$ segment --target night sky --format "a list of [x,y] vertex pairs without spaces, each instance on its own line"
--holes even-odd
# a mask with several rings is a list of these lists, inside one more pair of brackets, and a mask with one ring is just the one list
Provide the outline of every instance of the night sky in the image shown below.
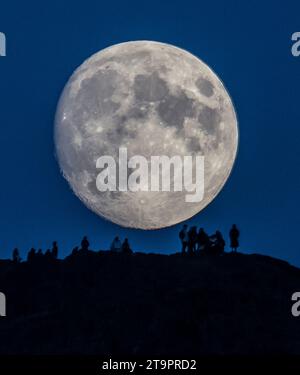
[[300,30],[300,1],[189,1],[75,1],[19,2],[12,0],[0,2],[0,31],[7,35],[7,57],[0,57],[1,186],[0,191],[0,258],[9,257],[14,246],[18,246],[23,257],[31,246],[46,249],[54,239],[59,242],[60,256],[66,256],[84,235],[88,235],[93,250],[106,249],[115,235],[128,236],[134,250],[138,251],[171,253],[180,250],[178,235],[181,225],[155,231],[129,230],[103,220],[88,210],[74,195],[61,175],[54,156],[53,125],[57,101],[66,82],[74,70],[90,55],[110,45],[131,40],[153,40],[172,44],[185,49],[199,57],[212,68],[224,83],[234,102],[239,122],[240,137],[238,154],[232,174],[218,197],[203,211],[188,221],[189,225],[201,225],[210,233],[219,228],[225,234],[228,246],[228,231],[232,223],[237,223],[241,231],[241,252],[261,253],[284,259],[300,267],[299,225],[300,181],[300,125],[299,95],[300,81],[300,57],[296,58],[291,55],[291,33]]

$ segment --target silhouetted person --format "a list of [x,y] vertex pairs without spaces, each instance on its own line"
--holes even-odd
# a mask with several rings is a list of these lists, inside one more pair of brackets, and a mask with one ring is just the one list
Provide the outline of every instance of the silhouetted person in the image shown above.
[[27,261],[29,261],[29,262],[35,259],[36,255],[36,250],[33,248],[32,247],[28,253],[27,257]]
[[44,256],[43,255],[42,249],[38,249],[38,251],[36,255],[39,259],[40,258]]
[[190,254],[194,253],[196,249],[197,237],[197,230],[196,226],[192,226],[188,232],[188,253]]
[[219,255],[223,253],[224,252],[225,244],[224,238],[219,230],[217,230],[213,235],[209,237],[209,243],[208,254],[215,255]]
[[179,236],[182,246],[182,253],[185,253],[188,246],[188,227],[185,223],[182,228],[180,232],[179,231]]
[[54,259],[57,259],[58,255],[58,246],[56,241],[54,241],[52,245],[52,247],[51,254]]
[[203,250],[202,251],[206,252],[207,248],[209,244],[209,237],[207,233],[205,232],[203,228],[200,228],[197,235],[197,250],[199,251]]
[[78,254],[79,248],[78,250],[78,246],[74,247],[72,251],[72,255],[74,255],[74,256]]
[[230,246],[232,250],[232,251],[237,252],[237,248],[239,247],[239,237],[240,233],[238,229],[235,224],[233,224],[231,229],[229,233],[230,239]]
[[216,254],[215,253],[216,236],[215,232],[214,234],[209,236],[209,238],[208,245],[206,250],[207,254],[212,255]]
[[225,245],[225,241],[220,231],[218,230],[217,230],[215,235],[216,239],[215,247],[216,249],[216,253],[219,255],[224,253]]
[[128,254],[132,254],[132,251],[130,247],[129,242],[127,238],[126,237],[123,243],[122,242],[122,246],[121,248],[123,253]]
[[19,254],[19,251],[16,247],[13,251],[12,257],[13,261],[13,262],[18,263],[21,261],[21,258]]
[[88,251],[89,247],[89,245],[90,245],[88,240],[87,237],[88,236],[84,236],[81,242],[81,249],[84,251]]
[[116,236],[113,241],[111,245],[110,250],[116,252],[120,252],[121,250],[122,245],[120,240],[118,236]]
[[50,249],[47,249],[45,253],[45,258],[48,260],[52,259],[53,257],[52,253]]

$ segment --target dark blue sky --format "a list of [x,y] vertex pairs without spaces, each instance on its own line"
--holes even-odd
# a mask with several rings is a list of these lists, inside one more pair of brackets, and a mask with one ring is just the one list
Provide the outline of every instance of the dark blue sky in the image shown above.
[[14,246],[18,246],[23,256],[30,246],[47,248],[55,238],[59,243],[63,256],[87,234],[94,249],[107,248],[114,235],[128,236],[135,250],[173,252],[179,249],[178,232],[181,225],[157,231],[126,230],[101,219],[87,209],[71,192],[66,182],[61,176],[54,156],[53,133],[53,122],[57,101],[65,83],[76,67],[92,54],[110,45],[126,41],[145,39],[170,43],[185,49],[198,56],[216,72],[225,84],[234,102],[239,120],[240,139],[238,156],[231,176],[221,193],[207,208],[187,223],[204,226],[210,233],[218,228],[227,233],[231,223],[236,222],[241,227],[241,251],[246,252],[258,252],[285,259],[300,266],[299,225],[300,181],[300,108],[300,59],[291,55],[291,33],[300,30],[300,1],[189,1],[89,1],[30,1],[22,2],[1,0],[0,5],[0,30],[7,36],[7,57],[0,59],[1,184],[0,189],[0,257],[9,256]]

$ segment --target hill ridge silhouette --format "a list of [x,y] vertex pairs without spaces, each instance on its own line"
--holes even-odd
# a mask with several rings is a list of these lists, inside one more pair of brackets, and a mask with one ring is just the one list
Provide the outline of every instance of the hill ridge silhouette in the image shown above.
[[178,253],[173,254],[135,253],[130,255],[101,251],[97,252],[90,251],[68,256],[64,259],[39,260],[16,264],[9,260],[0,260],[0,290],[7,295],[7,317],[0,319],[0,354],[86,354],[109,355],[174,355],[255,354],[300,354],[300,326],[291,313],[291,296],[300,286],[300,269],[285,261],[258,254],[227,253],[222,256],[183,256]]

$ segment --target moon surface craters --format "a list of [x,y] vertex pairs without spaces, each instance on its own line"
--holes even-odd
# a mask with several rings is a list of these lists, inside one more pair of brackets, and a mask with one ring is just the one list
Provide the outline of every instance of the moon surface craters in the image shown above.
[[[230,173],[235,159],[238,141],[237,121],[233,105],[227,92],[219,78],[200,60],[188,52],[173,46],[156,42],[140,41],[115,45],[97,53],[83,63],[71,76],[61,96],[57,110],[55,124],[55,142],[58,160],[63,174],[78,197],[92,210],[102,217],[124,226],[146,229],[154,229],[176,224],[196,214],[212,201],[222,188]],[[144,155],[148,160],[155,155],[179,156],[193,155],[203,155],[205,160],[205,188],[204,199],[200,202],[188,204],[185,200],[186,191],[127,192],[98,192],[96,185],[96,160],[103,155],[111,155],[117,160],[120,146],[128,149],[128,158],[135,155]]]

